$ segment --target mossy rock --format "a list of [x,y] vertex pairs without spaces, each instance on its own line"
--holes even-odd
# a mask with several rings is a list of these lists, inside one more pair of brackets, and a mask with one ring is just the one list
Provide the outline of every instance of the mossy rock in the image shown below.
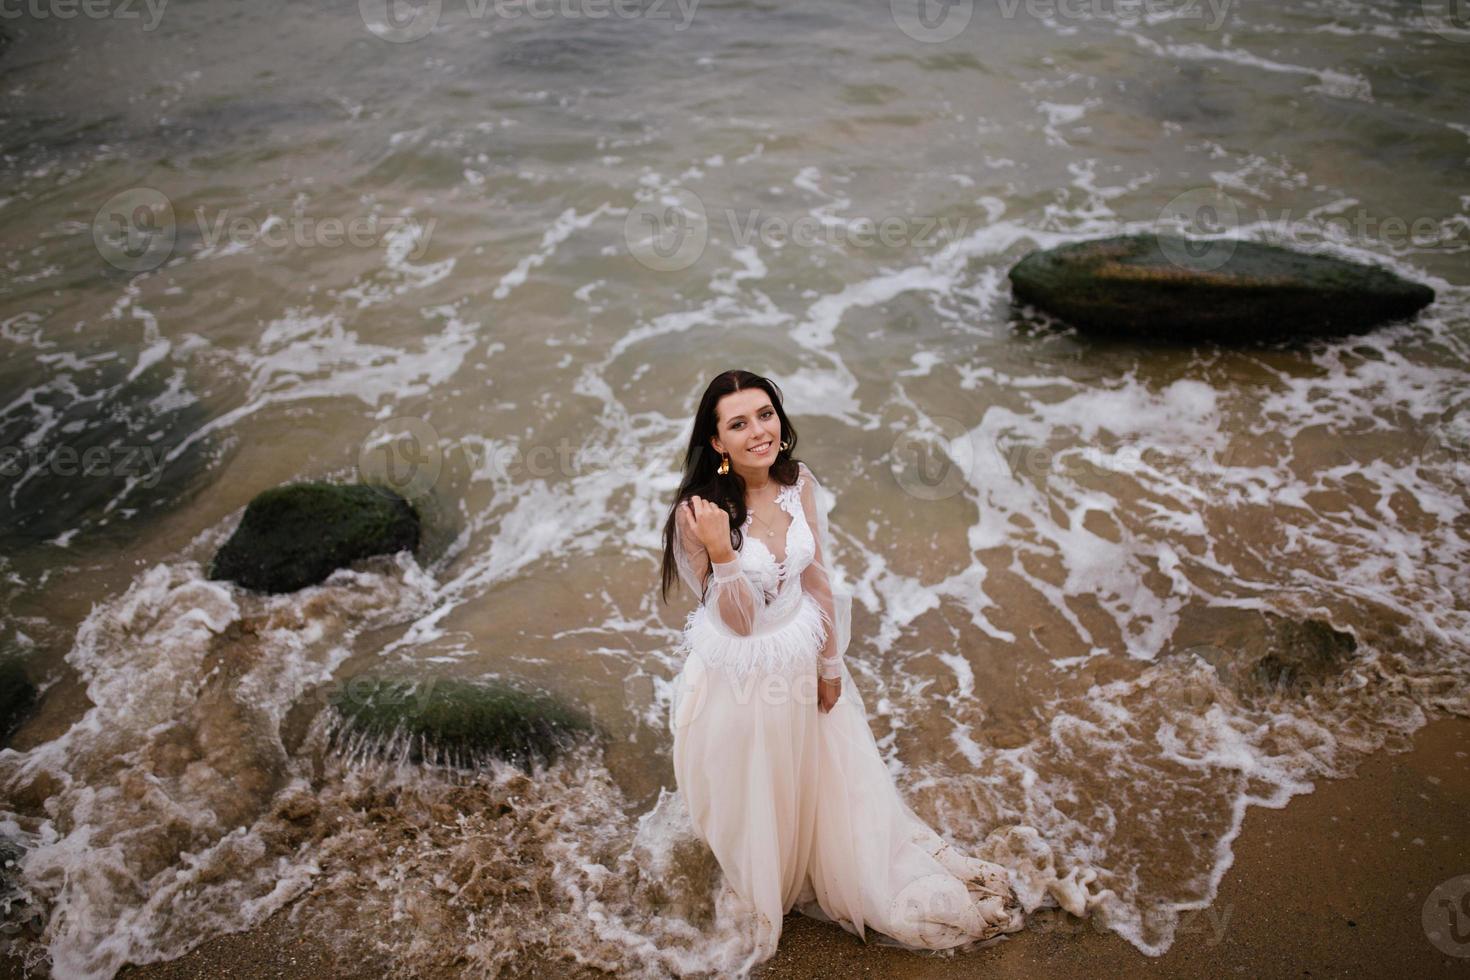
[[1312,686],[1333,682],[1350,666],[1359,645],[1354,633],[1337,629],[1322,619],[1300,620],[1267,611],[1206,607],[1183,610],[1175,641],[1182,641],[1176,651],[1191,654],[1212,665],[1220,681],[1240,695],[1249,698],[1265,693],[1300,693]]
[[1322,620],[1313,619],[1304,621],[1282,620],[1275,625],[1270,639],[1272,651],[1256,662],[1252,675],[1255,681],[1263,687],[1297,689],[1312,683],[1319,683],[1337,676],[1357,649],[1357,641],[1351,633],[1335,629]]
[[363,484],[340,485],[308,481],[266,490],[249,502],[238,528],[214,558],[208,577],[233,581],[247,588],[270,593],[283,593],[320,583],[337,570],[365,557],[417,548],[420,532],[419,519],[410,503],[388,488]]
[[0,745],[4,745],[29,715],[37,700],[38,690],[31,682],[20,656],[0,656]]
[[1168,235],[1140,234],[1080,242],[1031,253],[1009,270],[1014,296],[1086,331],[1148,339],[1242,341],[1287,340],[1307,335],[1334,335],[1365,329],[1392,320],[1411,316],[1434,300],[1434,290],[1377,267],[1260,243],[1230,239],[1186,239]]
[[501,682],[472,682],[453,678],[419,681],[362,676],[351,680],[332,693],[330,703],[352,731],[377,741],[385,752],[407,739],[410,761],[473,768],[485,757],[494,757],[529,769],[533,760],[548,764],[580,738],[597,732],[589,718],[547,693],[523,690]]

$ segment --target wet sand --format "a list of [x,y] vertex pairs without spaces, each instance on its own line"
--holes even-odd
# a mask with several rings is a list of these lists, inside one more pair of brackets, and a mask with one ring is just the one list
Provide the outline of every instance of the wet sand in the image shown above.
[[1450,718],[1431,722],[1415,734],[1412,752],[1374,755],[1348,779],[1318,781],[1312,794],[1294,797],[1283,811],[1252,807],[1233,846],[1235,860],[1222,879],[1215,903],[1183,922],[1176,943],[1161,957],[1146,957],[1113,933],[1098,933],[1086,922],[1064,914],[1041,931],[1033,927],[987,949],[946,960],[876,948],[864,949],[855,936],[849,942],[804,917],[788,918],[780,953],[760,975],[761,979],[860,976],[918,978],[1084,976],[1090,979],[1154,977],[1429,977],[1470,975],[1470,942],[1459,959],[1440,951],[1427,939],[1420,916],[1427,896],[1440,883],[1470,870],[1470,719]]
[[[864,945],[855,937],[797,914],[787,918],[779,954],[756,974],[763,980],[852,976],[932,978],[1086,975],[1091,978],[1184,977],[1464,976],[1470,973],[1470,956],[1454,957],[1430,944],[1421,921],[1422,908],[1435,885],[1470,871],[1470,719],[1450,718],[1434,721],[1416,733],[1412,752],[1375,755],[1347,780],[1320,780],[1314,793],[1294,798],[1285,810],[1250,808],[1214,905],[1185,920],[1175,944],[1163,957],[1146,957],[1120,938],[1067,915],[1034,921],[1027,930],[986,949],[954,957],[929,956]],[[117,976],[133,980],[175,980],[179,978],[354,977],[386,974],[385,964],[337,963],[321,941],[300,936],[287,908],[251,932],[221,937],[172,962],[124,969]],[[537,964],[535,976],[603,976],[567,965]],[[0,977],[21,977],[14,964],[5,964]]]

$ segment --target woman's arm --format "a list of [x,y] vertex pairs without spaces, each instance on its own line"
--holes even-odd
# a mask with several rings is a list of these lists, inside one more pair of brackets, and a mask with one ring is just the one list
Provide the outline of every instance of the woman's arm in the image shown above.
[[819,656],[819,677],[826,679],[840,678],[843,652],[838,645],[837,612],[834,599],[824,521],[818,509],[817,492],[819,485],[810,470],[803,462],[801,469],[804,479],[801,494],[801,501],[807,523],[812,530],[816,542],[815,555],[812,561],[802,572],[802,588],[813,596],[821,612],[825,631],[825,638]]
[[710,555],[696,534],[693,516],[687,502],[679,502],[676,519],[676,556],[699,585],[701,601],[729,631],[737,635],[748,636],[754,631],[760,609],[764,607],[764,599],[742,571],[738,554],[729,549],[729,557],[719,561],[711,561]]

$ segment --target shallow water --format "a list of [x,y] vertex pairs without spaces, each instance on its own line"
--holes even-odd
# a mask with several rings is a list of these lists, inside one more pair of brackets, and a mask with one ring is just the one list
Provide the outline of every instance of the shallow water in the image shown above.
[[[513,972],[546,957],[656,974],[720,967],[739,943],[712,903],[712,870],[671,815],[666,710],[688,596],[665,608],[654,596],[660,535],[696,397],[715,372],[743,365],[780,383],[807,462],[834,495],[838,560],[856,594],[851,659],[882,747],[914,806],[950,836],[1035,882],[1092,872],[1092,914],[1148,954],[1166,950],[1180,913],[1210,901],[1247,805],[1277,806],[1446,710],[1467,714],[1466,372],[1470,28],[1422,4],[961,4],[939,23],[901,5],[702,3],[599,18],[444,0],[435,17],[384,27],[364,5],[174,3],[89,16],[3,19],[0,127],[0,437],[22,468],[7,471],[0,638],[48,688],[39,712],[0,755],[5,830],[31,843],[19,884],[49,923],[28,954],[53,958],[58,976],[110,976],[123,962],[175,957],[209,934],[247,926],[304,893],[305,917],[403,965]],[[1122,230],[1222,231],[1377,262],[1435,287],[1438,301],[1415,320],[1353,338],[1241,350],[1097,342],[1011,306],[1005,270],[1030,249]],[[499,766],[477,781],[333,756],[318,709],[333,682],[370,669],[419,676],[522,677],[588,707],[612,738],[527,785]],[[203,569],[254,494],[290,479],[383,477],[386,465],[435,504],[423,562],[383,559],[300,595],[264,599],[206,582]],[[1265,647],[1263,614],[1327,621],[1357,638],[1356,658],[1327,686],[1300,693],[1243,692],[1222,679]],[[1016,822],[1038,828],[1056,866],[1033,873],[989,834]],[[89,473],[47,453],[101,447]]]

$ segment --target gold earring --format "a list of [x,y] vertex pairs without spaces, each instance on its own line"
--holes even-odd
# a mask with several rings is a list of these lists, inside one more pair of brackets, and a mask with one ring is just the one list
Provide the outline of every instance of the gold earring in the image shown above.
[[728,474],[729,470],[729,459],[728,454],[722,453],[722,461],[717,471],[719,474],[724,475]]
[[783,451],[789,451],[792,445],[788,442],[783,440],[780,445],[780,449]]

